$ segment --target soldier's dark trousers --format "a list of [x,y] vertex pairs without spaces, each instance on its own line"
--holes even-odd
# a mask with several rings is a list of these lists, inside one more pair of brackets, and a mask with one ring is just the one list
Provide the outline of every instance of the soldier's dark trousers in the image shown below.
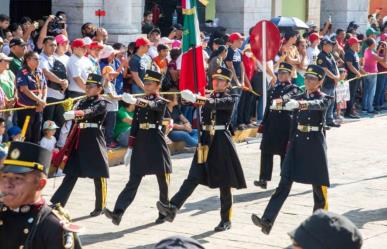
[[[126,209],[130,206],[136,195],[139,186],[143,177],[140,175],[130,174],[129,180],[125,187],[121,192],[118,197],[114,208],[114,212],[119,213],[124,213]],[[156,174],[157,179],[159,188],[159,200],[163,203],[168,203],[169,201],[168,195],[169,181],[169,174]]]
[[[61,185],[54,194],[51,199],[51,202],[54,204],[59,203],[64,207],[66,204],[75,185],[78,179],[78,177],[69,175],[66,175],[63,180],[62,184]],[[95,209],[98,210],[102,210],[106,205],[107,189],[107,185],[106,178],[94,178],[95,192],[96,199],[95,204]]]
[[[259,178],[260,180],[271,181],[272,177],[273,165],[273,160],[274,154],[269,153],[262,151],[261,152],[261,157],[260,176]],[[281,160],[280,163],[282,169],[282,165],[285,155],[280,155]]]
[[[286,178],[282,177],[278,186],[275,192],[272,196],[263,214],[262,218],[267,219],[273,223],[274,223],[281,208],[288,196],[292,186],[293,182]],[[314,205],[313,212],[319,209],[327,210],[328,208],[327,191],[327,187],[325,186],[312,185],[313,189]]]
[[[173,205],[180,209],[185,202],[199,184],[200,183],[200,179],[193,177],[188,176],[188,177],[183,183],[178,192],[172,198],[170,202]],[[222,222],[223,221],[229,221],[231,220],[232,210],[232,199],[231,188],[227,187],[223,187],[225,188],[219,188],[220,190],[220,196],[221,208],[220,213]]]

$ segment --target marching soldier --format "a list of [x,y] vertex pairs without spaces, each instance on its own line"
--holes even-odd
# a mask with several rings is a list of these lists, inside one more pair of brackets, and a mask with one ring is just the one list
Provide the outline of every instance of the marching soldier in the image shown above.
[[[143,177],[147,175],[156,175],[159,187],[159,199],[166,204],[168,201],[168,192],[169,176],[172,171],[172,167],[170,157],[170,153],[166,143],[162,129],[164,113],[166,108],[167,101],[158,94],[161,86],[162,75],[156,71],[147,70],[144,79],[144,90],[146,94],[144,98],[136,98],[131,95],[125,96],[127,103],[136,105],[129,140],[129,147],[125,159],[125,165],[130,161],[130,176],[127,184],[118,197],[113,211],[106,208],[104,212],[107,218],[111,219],[113,224],[119,225],[125,211],[135,198],[137,191]],[[164,216],[160,214],[155,223],[159,224],[164,222]]]
[[194,94],[188,90],[184,90],[181,94],[183,99],[203,106],[201,111],[202,121],[202,130],[198,147],[196,152],[187,178],[170,202],[158,202],[157,207],[162,214],[166,216],[167,221],[172,222],[175,217],[177,212],[199,184],[203,184],[213,188],[220,188],[221,211],[220,209],[221,221],[217,227],[215,227],[215,231],[224,231],[231,228],[231,217],[232,199],[231,188],[241,189],[246,187],[243,171],[230,134],[229,129],[230,121],[235,99],[226,92],[228,86],[232,76],[231,71],[225,68],[219,68],[212,77],[214,91],[207,99]]
[[281,166],[285,156],[287,144],[289,139],[289,135],[291,120],[291,111],[283,110],[282,103],[288,100],[295,95],[301,94],[302,90],[297,86],[291,83],[291,73],[293,69],[293,65],[283,62],[279,65],[278,74],[278,78],[279,82],[269,91],[265,113],[261,124],[259,128],[259,132],[263,133],[260,147],[261,151],[261,161],[259,181],[254,181],[255,185],[265,189],[267,188],[267,181],[271,181],[273,166],[273,155],[279,155],[281,159]]
[[12,142],[10,146],[8,155],[0,172],[0,248],[5,249],[13,249],[17,248],[32,249],[77,249],[82,247],[76,233],[80,229],[75,224],[71,224],[67,216],[59,206],[52,208],[48,206],[41,193],[47,182],[47,175],[51,160],[51,153],[47,150],[35,144],[24,142]]
[[325,76],[325,72],[320,66],[314,65],[310,65],[305,74],[305,80],[306,92],[291,99],[284,105],[284,109],[289,110],[294,110],[291,131],[289,147],[282,166],[281,179],[276,191],[272,196],[261,218],[254,214],[252,216],[253,223],[261,228],[264,234],[269,234],[277,216],[290,191],[293,182],[309,184],[313,186],[314,207],[313,210],[322,209],[327,210],[328,206],[327,193],[327,187],[330,185],[329,180],[326,149],[325,134],[324,126],[325,120],[325,114],[328,107],[332,100],[332,97],[326,95],[319,90]]
[[104,121],[106,114],[106,106],[107,102],[100,96],[102,89],[102,76],[95,74],[90,74],[86,82],[86,98],[79,101],[73,110],[64,113],[65,120],[75,120],[75,122],[64,147],[60,152],[62,156],[68,155],[68,160],[63,172],[66,174],[60,186],[52,197],[51,202],[55,204],[59,203],[63,206],[65,206],[77,181],[78,177],[88,177],[94,179],[96,200],[95,205],[95,209],[89,215],[93,217],[101,214],[106,204],[107,188],[106,178],[109,178],[109,169],[106,145],[103,133],[101,127]]

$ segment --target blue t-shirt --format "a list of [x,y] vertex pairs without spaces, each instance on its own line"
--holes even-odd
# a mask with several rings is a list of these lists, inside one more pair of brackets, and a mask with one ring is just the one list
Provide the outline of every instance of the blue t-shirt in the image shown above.
[[[142,81],[144,81],[145,71],[146,73],[147,64],[146,60],[142,57],[141,57],[136,54],[135,55],[134,54],[130,60],[129,65],[129,67],[131,72],[137,72],[139,77]],[[132,84],[136,84],[133,79],[133,81]]]
[[31,72],[24,68],[22,70],[18,71],[16,80],[16,84],[18,95],[18,105],[25,106],[32,106],[36,105],[36,101],[31,99],[26,95],[20,91],[20,87],[23,86],[28,86],[28,89],[31,91],[40,98],[42,98],[42,94],[44,89],[47,87],[47,83],[45,78],[41,69],[36,69],[35,75],[31,73]]
[[344,62],[345,60],[345,66],[348,72],[348,78],[350,79],[356,77],[356,75],[355,74],[351,72],[346,63],[347,62],[351,62],[354,67],[358,70],[360,69],[359,57],[357,52],[354,51],[350,48],[346,50],[345,53]]
[[230,47],[229,46],[227,56],[225,59],[226,63],[227,61],[231,61],[233,64],[234,69],[237,77],[239,79],[241,79],[241,71],[242,55],[241,51],[238,49],[234,50]]

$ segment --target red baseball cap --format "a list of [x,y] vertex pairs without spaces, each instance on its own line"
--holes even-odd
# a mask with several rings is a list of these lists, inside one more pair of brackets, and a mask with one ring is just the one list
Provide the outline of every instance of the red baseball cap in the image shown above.
[[58,45],[64,44],[64,43],[68,42],[68,38],[64,35],[62,34],[60,34],[56,36],[55,39]]
[[89,49],[103,49],[104,47],[104,45],[96,41],[94,41],[89,45]]
[[240,33],[236,32],[234,33],[232,33],[229,37],[229,41],[232,42],[236,41],[237,40],[244,39],[244,38]]
[[141,37],[139,38],[135,41],[136,48],[137,47],[151,45],[151,43],[148,39],[144,37]]
[[73,41],[71,44],[71,48],[78,48],[87,46],[87,45],[84,41],[83,39],[79,38],[78,38],[74,40]]
[[315,42],[316,40],[320,39],[320,36],[316,33],[311,33],[308,38],[311,43]]
[[348,40],[348,45],[351,46],[360,42],[359,41],[356,37],[350,37]]

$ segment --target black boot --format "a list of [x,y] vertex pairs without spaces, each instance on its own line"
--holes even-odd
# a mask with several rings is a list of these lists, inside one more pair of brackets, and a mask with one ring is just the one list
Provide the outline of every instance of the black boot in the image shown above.
[[229,221],[221,221],[214,229],[214,231],[219,232],[229,230],[231,227],[231,222]]
[[268,220],[264,218],[260,219],[257,215],[253,214],[252,214],[251,218],[253,223],[257,226],[261,228],[262,233],[263,233],[267,235],[269,234],[272,228],[273,224],[273,223]]
[[267,181],[265,180],[261,180],[257,181],[254,181],[254,185],[262,188],[263,189],[267,189]]
[[159,213],[159,217],[155,220],[155,224],[161,224],[165,222],[166,220],[166,216],[162,215],[164,214]]
[[91,217],[95,217],[100,215],[103,214],[103,210],[98,209],[94,209],[96,210],[93,210],[90,214]]
[[118,226],[120,224],[123,214],[123,212],[111,211],[109,209],[105,208],[104,211],[105,216],[109,219],[111,219],[113,224]]
[[171,204],[168,205],[161,203],[159,200],[156,204],[157,207],[159,212],[166,217],[164,219],[169,222],[173,222],[174,219],[178,210],[177,207]]

